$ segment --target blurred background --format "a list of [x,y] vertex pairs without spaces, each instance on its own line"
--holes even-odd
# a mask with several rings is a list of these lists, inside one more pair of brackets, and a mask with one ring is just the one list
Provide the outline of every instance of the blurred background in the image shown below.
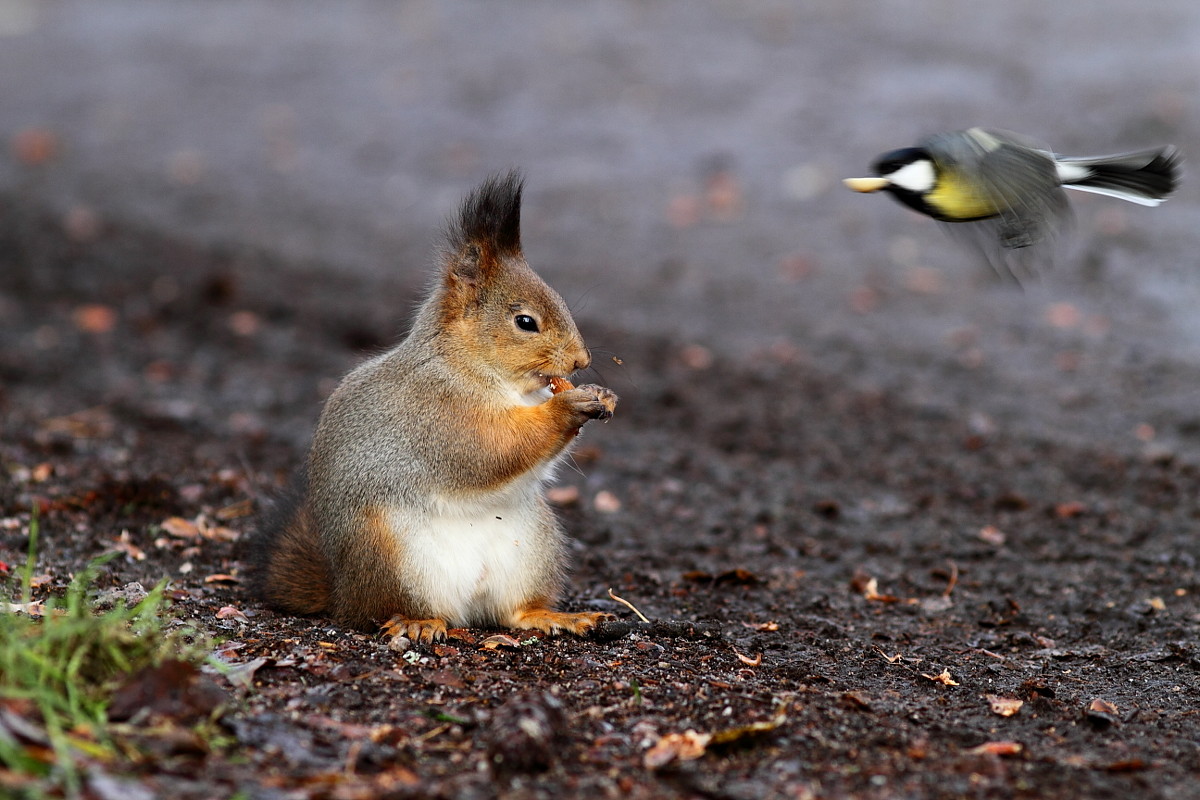
[[[1200,152],[1196,103],[1200,86],[1200,5],[1193,0],[971,3],[907,0],[861,4],[676,0],[497,4],[473,0],[299,4],[277,0],[170,3],[0,0],[0,192],[17,210],[45,212],[81,243],[114,227],[143,230],[226,252],[249,248],[310,271],[407,287],[407,291],[362,296],[363,308],[403,323],[428,273],[445,215],[488,172],[520,166],[528,177],[524,232],[526,256],[574,307],[585,335],[627,361],[638,359],[638,341],[666,338],[701,375],[713,358],[765,359],[839,372],[851,383],[899,393],[917,408],[969,414],[975,425],[1190,455],[1200,454],[1200,232],[1195,183],[1157,210],[1075,192],[1074,248],[1052,271],[1023,288],[1004,283],[929,221],[886,199],[846,192],[839,179],[864,174],[873,156],[937,131],[984,125],[1021,131],[1072,155],[1102,154],[1174,142],[1187,156]],[[613,367],[602,376],[623,394],[636,393]],[[0,269],[24,268],[12,255],[0,254]],[[164,259],[163,276],[186,267]],[[2,316],[20,297],[0,298]]]

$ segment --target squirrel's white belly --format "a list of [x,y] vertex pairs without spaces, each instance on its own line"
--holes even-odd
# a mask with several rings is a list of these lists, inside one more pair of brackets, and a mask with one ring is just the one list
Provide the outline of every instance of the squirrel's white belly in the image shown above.
[[536,508],[525,505],[500,505],[485,509],[473,504],[474,508],[434,515],[423,515],[415,521],[410,513],[396,512],[397,530],[408,530],[404,540],[404,573],[401,577],[408,591],[430,609],[433,616],[443,619],[450,625],[487,624],[503,620],[529,600],[530,581],[542,572],[546,541],[532,541],[544,520],[539,519]]

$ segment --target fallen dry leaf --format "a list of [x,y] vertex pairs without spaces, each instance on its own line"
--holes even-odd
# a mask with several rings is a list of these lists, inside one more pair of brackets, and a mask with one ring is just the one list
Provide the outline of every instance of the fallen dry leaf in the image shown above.
[[673,733],[662,736],[644,755],[643,764],[648,769],[655,770],[673,762],[694,760],[703,756],[712,737],[710,734],[704,734],[691,730],[681,733]]
[[995,741],[982,744],[966,751],[970,755],[981,755],[1012,756],[1020,754],[1023,750],[1023,745],[1017,742],[1009,741]]
[[762,654],[760,653],[753,658],[748,657],[740,653],[736,650],[733,650],[734,655],[744,664],[754,667],[761,665],[762,661]]
[[228,542],[236,541],[240,538],[240,534],[236,531],[227,527],[216,525],[206,525],[200,526],[202,537],[213,541]]
[[148,712],[153,715],[183,722],[201,719],[210,715],[229,698],[227,694],[195,666],[185,662],[170,660],[153,667],[146,668],[128,677],[126,683],[115,691],[108,713],[110,720],[126,720],[141,712]]
[[858,691],[847,691],[842,694],[842,699],[854,707],[865,710],[870,710],[871,706],[870,700],[864,692]]
[[227,505],[219,509],[215,512],[215,516],[218,520],[227,521],[242,518],[253,515],[255,511],[254,502],[252,499],[246,499]]
[[502,648],[518,650],[521,646],[520,642],[510,635],[504,634],[496,634],[486,637],[479,645],[479,649],[494,650]]
[[621,510],[622,504],[620,500],[613,492],[607,490],[603,490],[597,493],[593,501],[593,506],[595,510],[601,513],[614,513]]
[[563,486],[548,489],[545,493],[546,500],[551,504],[558,507],[568,507],[577,504],[580,498],[580,492],[578,487],[574,486]]
[[876,578],[870,578],[866,583],[863,592],[863,597],[869,601],[888,603],[895,603],[899,602],[899,598],[893,595],[887,594],[882,594],[878,592],[878,583]]
[[897,653],[893,656],[889,656],[885,651],[878,647],[874,648],[880,655],[885,660],[890,664],[900,663],[903,657],[901,653]]
[[160,526],[164,532],[173,537],[183,539],[195,538],[199,537],[201,532],[199,526],[194,522],[177,516],[168,518],[161,523]]
[[[236,687],[249,689],[253,684],[254,677],[259,669],[272,662],[269,658],[260,657],[246,662],[227,662],[223,676],[230,684]],[[281,661],[275,663],[281,665]]]
[[775,632],[779,630],[779,623],[772,621],[762,623],[754,623],[742,622],[741,625],[752,630],[767,632]]
[[750,586],[762,584],[763,580],[750,571],[743,568],[735,568],[721,573],[715,576],[714,583],[722,585],[729,584],[729,585]]
[[215,574],[211,574],[205,577],[203,581],[207,584],[218,583],[240,583],[240,579],[235,575],[220,573]]
[[1111,703],[1101,698],[1096,698],[1091,701],[1088,708],[1089,713],[1115,715],[1119,712],[1117,707]]
[[986,525],[980,531],[978,536],[982,541],[995,546],[1001,546],[1005,544],[1006,540],[1006,535],[999,529],[991,525]]
[[786,704],[781,703],[775,716],[768,720],[725,729],[712,733],[709,739],[709,744],[713,746],[721,746],[740,741],[746,738],[773,731],[781,726],[787,721]]
[[1058,518],[1063,519],[1075,518],[1080,516],[1086,512],[1086,507],[1082,502],[1067,502],[1056,505],[1055,509],[1055,513]]
[[139,547],[133,543],[129,531],[123,530],[116,540],[112,540],[112,547],[110,552],[119,552],[123,553],[131,559],[135,561],[143,561],[146,557],[145,552]]
[[75,309],[73,316],[74,323],[79,330],[86,333],[99,334],[111,332],[116,326],[117,320],[117,312],[110,307],[98,304],[86,304]]
[[984,695],[990,706],[992,712],[1004,717],[1010,717],[1016,714],[1024,704],[1022,700],[1018,699],[994,695]]
[[455,670],[447,668],[435,671],[428,676],[430,681],[436,685],[459,689],[465,688],[466,686],[461,674]]
[[937,682],[947,686],[955,686],[960,685],[958,682],[953,680],[949,672],[948,668],[946,668],[939,675],[922,674],[922,676],[934,682]]
[[249,621],[247,616],[238,608],[231,606],[224,606],[217,611],[216,616],[217,619],[236,619],[245,622]]

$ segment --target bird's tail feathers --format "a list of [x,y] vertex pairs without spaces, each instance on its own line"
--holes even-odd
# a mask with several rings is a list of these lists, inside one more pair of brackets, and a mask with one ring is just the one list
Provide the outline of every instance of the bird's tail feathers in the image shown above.
[[1165,200],[1175,189],[1178,183],[1181,158],[1178,150],[1173,145],[1160,148],[1119,155],[1086,158],[1057,158],[1058,172],[1063,185],[1068,188],[1105,195],[1148,206],[1156,206]]

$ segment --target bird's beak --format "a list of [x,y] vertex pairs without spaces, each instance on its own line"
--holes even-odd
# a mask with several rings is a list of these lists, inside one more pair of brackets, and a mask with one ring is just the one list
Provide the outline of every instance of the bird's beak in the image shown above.
[[869,193],[875,192],[886,188],[890,183],[887,179],[879,177],[866,177],[862,178],[852,178],[844,179],[843,182],[848,188],[856,192]]

